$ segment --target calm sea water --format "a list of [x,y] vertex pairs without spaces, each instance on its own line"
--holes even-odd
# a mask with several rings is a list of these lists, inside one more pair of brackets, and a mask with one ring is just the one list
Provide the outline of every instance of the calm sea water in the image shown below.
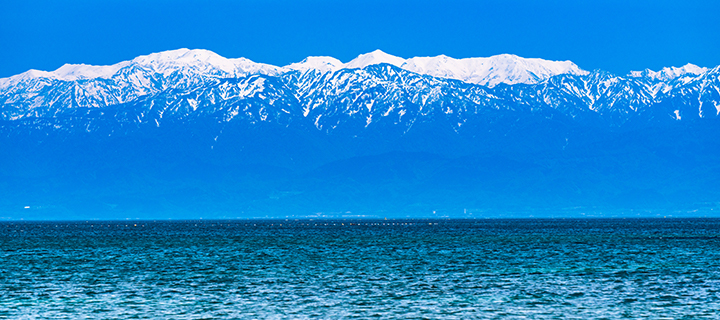
[[720,219],[615,220],[364,220],[124,222],[0,222],[0,318],[193,318],[440,318],[447,319],[492,318],[720,318]]

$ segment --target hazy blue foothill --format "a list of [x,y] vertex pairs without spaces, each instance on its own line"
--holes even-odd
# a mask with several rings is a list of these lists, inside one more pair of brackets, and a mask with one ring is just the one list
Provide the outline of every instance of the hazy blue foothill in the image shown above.
[[720,170],[718,67],[694,72],[676,68],[670,76],[650,73],[620,76],[601,71],[560,74],[523,83],[484,85],[412,72],[385,62],[356,68],[342,68],[330,72],[289,70],[248,72],[231,76],[215,69],[179,68],[164,73],[135,64],[124,65],[111,78],[66,78],[35,76],[2,79],[0,140],[0,210],[4,219],[246,218],[323,217],[556,217],[715,216],[718,209]]

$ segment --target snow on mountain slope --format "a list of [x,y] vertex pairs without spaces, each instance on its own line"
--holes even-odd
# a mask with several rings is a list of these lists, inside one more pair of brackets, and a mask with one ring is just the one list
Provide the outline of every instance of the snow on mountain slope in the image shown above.
[[294,63],[284,67],[285,69],[301,71],[302,72],[309,70],[317,70],[321,72],[329,72],[338,70],[343,68],[343,63],[339,60],[335,58],[326,56],[313,56],[305,58],[302,62]]
[[687,84],[697,77],[709,72],[710,69],[687,63],[684,67],[666,67],[658,71],[653,71],[649,69],[646,69],[642,71],[631,71],[628,75],[629,78],[642,79],[647,79],[648,81],[649,90],[656,96],[663,94],[668,94],[675,86]]
[[138,57],[130,61],[125,61],[109,66],[65,65],[55,71],[49,72],[32,70],[9,78],[0,79],[0,103],[5,106],[0,112],[1,117],[7,119],[17,119],[44,114],[54,114],[59,107],[81,107],[94,108],[126,103],[147,95],[152,95],[168,89],[178,89],[189,90],[206,85],[211,85],[219,79],[228,78],[237,78],[253,75],[279,75],[282,69],[278,67],[254,62],[244,58],[227,59],[207,50],[178,49]]
[[649,69],[646,69],[642,71],[631,71],[629,74],[630,77],[644,77],[649,78],[654,80],[665,81],[669,81],[686,75],[693,76],[699,75],[708,71],[708,68],[700,67],[696,65],[688,63],[682,67],[666,67],[658,71],[653,71]]
[[130,62],[127,61],[108,66],[96,66],[81,64],[65,64],[58,69],[50,73],[50,77],[61,80],[72,81],[83,79],[109,78],[122,68],[130,64]]
[[519,83],[534,84],[558,74],[584,75],[589,74],[570,61],[552,61],[540,59],[528,59],[508,54],[503,54],[485,58],[476,58],[456,59],[443,55],[432,57],[419,57],[408,59],[401,67],[406,70],[422,74],[465,81],[466,82],[490,86],[492,87],[500,83],[513,84]]
[[283,69],[267,64],[257,63],[244,58],[228,59],[208,50],[196,49],[192,50],[186,49],[178,49],[140,56],[130,61],[125,61],[107,66],[97,66],[81,64],[66,64],[52,72],[32,70],[18,75],[3,79],[3,83],[13,83],[34,78],[47,78],[65,81],[72,81],[88,79],[108,79],[118,74],[124,69],[133,67],[143,69],[150,72],[168,76],[182,69],[191,70],[195,73],[202,74],[229,77],[236,77],[253,74],[277,75]]
[[224,76],[236,77],[243,76],[250,74],[258,74],[275,75],[280,72],[280,68],[268,64],[256,63],[246,58],[228,59],[223,57],[211,51],[198,49],[193,50],[183,49],[174,50],[151,54],[146,56],[141,56],[132,60],[135,64],[149,68],[166,76],[180,69],[187,68],[191,68],[200,73],[206,73]]
[[328,57],[309,57],[299,63],[295,63],[284,67],[285,69],[305,71],[312,69],[322,72],[336,71],[342,69],[364,68],[373,65],[385,63],[419,74],[458,80],[492,87],[500,83],[511,84],[521,83],[534,84],[558,74],[584,75],[589,73],[570,61],[552,61],[540,59],[528,59],[508,54],[498,55],[486,58],[474,58],[456,59],[443,55],[432,57],[418,57],[406,59],[391,55],[379,50],[363,54],[343,65],[338,59]]

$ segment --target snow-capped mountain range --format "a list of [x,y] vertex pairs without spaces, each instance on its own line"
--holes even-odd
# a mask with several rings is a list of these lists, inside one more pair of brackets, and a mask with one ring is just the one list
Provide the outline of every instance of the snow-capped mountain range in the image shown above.
[[405,59],[390,55],[379,50],[360,55],[348,63],[343,63],[333,57],[309,57],[301,62],[291,64],[278,70],[296,70],[300,71],[317,70],[322,72],[335,71],[342,69],[361,69],[371,65],[386,63],[414,73],[436,77],[459,80],[470,83],[485,85],[492,87],[500,83],[510,84],[523,83],[529,84],[536,83],[558,74],[566,74],[583,75],[588,73],[569,61],[551,61],[539,59],[527,59],[508,54],[499,55],[487,58],[476,58],[456,59],[443,55],[432,57],[417,57]]
[[40,218],[97,218],[96,212],[108,212],[122,219],[143,212],[154,219],[161,210],[176,219],[178,210],[194,211],[193,219],[210,212],[227,212],[229,217],[255,217],[324,212],[409,213],[463,211],[467,208],[550,208],[552,212],[586,212],[586,208],[684,208],[693,210],[717,210],[720,164],[720,67],[706,68],[690,65],[616,75],[601,70],[585,71],[569,61],[551,61],[502,55],[485,58],[454,59],[447,56],[400,58],[376,50],[346,62],[330,57],[311,57],[283,67],[257,63],[244,58],[227,59],[209,51],[181,49],[147,55],[109,66],[65,65],[51,72],[33,70],[0,80],[0,212],[15,212],[18,218],[35,211]]
[[[657,72],[648,70],[618,76],[599,70],[587,72],[571,62],[528,59],[506,54],[483,58],[456,59],[444,56],[403,59],[377,50],[360,56],[346,63],[331,57],[309,57],[300,62],[281,67],[254,62],[244,58],[228,59],[206,50],[179,49],[142,56],[109,66],[65,65],[51,72],[33,70],[0,80],[0,119],[7,121],[55,118],[88,110],[122,113],[126,122],[160,125],[169,119],[189,119],[212,116],[227,121],[242,119],[252,124],[260,122],[306,123],[326,133],[344,127],[366,128],[375,123],[389,124],[407,132],[416,123],[437,121],[439,117],[458,133],[473,122],[473,127],[482,127],[482,122],[533,116],[618,126],[631,122],[663,122],[720,116],[720,67],[709,69],[689,64],[679,68],[665,68]],[[84,125],[65,125],[54,123],[53,127],[84,127]]]
[[16,76],[0,80],[0,85],[4,86],[23,80],[34,78],[45,78],[69,81],[100,78],[107,79],[114,77],[122,70],[130,67],[143,68],[167,76],[181,69],[189,69],[200,74],[215,75],[225,77],[239,77],[251,74],[278,75],[292,71],[301,71],[316,70],[322,72],[332,72],[342,69],[361,69],[371,65],[386,63],[419,74],[465,81],[471,83],[494,86],[500,83],[512,84],[519,83],[536,83],[555,75],[565,73],[579,75],[588,73],[569,61],[551,61],[539,59],[527,59],[512,55],[506,54],[485,58],[477,58],[455,59],[442,55],[434,57],[418,57],[406,59],[390,55],[379,50],[363,54],[345,64],[333,57],[309,57],[300,62],[281,67],[254,62],[244,58],[228,59],[208,50],[196,50],[180,49],[151,54],[108,66],[95,66],[80,64],[67,64],[52,72],[32,70]]

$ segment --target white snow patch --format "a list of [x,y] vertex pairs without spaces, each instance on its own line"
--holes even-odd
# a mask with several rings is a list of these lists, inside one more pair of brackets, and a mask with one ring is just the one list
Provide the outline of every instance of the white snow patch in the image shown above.
[[372,108],[375,102],[374,100],[370,100],[365,103],[365,106],[368,110],[368,112],[372,112]]
[[675,116],[676,121],[677,120],[681,120],[680,112],[679,110],[675,110],[674,112]]
[[188,104],[192,107],[193,111],[197,110],[198,103],[197,100],[189,98],[187,100]]
[[320,119],[322,115],[321,114],[317,116],[314,123],[316,128],[319,129],[321,129],[321,125],[319,123],[319,119]]

